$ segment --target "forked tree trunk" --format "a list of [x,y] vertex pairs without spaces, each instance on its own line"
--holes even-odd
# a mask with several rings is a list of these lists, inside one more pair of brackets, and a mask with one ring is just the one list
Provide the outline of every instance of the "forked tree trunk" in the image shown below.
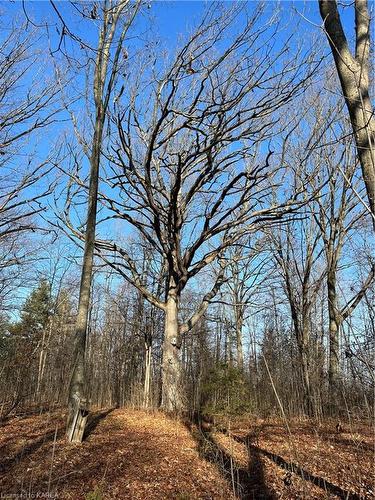
[[165,326],[163,348],[162,377],[162,401],[161,406],[166,411],[176,413],[180,413],[184,407],[182,392],[181,369],[180,352],[181,342],[179,336],[178,313],[179,298],[175,292],[169,292],[166,304],[165,317]]
[[356,45],[355,55],[351,53],[340,18],[336,0],[319,0],[320,11],[324,24],[328,40],[331,48],[346,104],[348,109],[362,171],[363,179],[366,187],[370,210],[375,216],[375,157],[374,153],[375,133],[375,127],[374,112],[369,94],[370,81],[369,76],[370,66],[369,62],[371,41],[370,40],[370,14],[368,9],[367,0],[355,0],[354,6],[355,10]]

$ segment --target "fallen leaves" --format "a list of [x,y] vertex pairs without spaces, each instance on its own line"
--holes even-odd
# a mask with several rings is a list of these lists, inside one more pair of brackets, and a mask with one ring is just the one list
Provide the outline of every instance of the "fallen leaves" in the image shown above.
[[[95,498],[96,491],[100,491],[103,499],[127,499],[142,500],[146,498],[159,499],[232,499],[233,495],[230,487],[215,466],[199,456],[198,446],[190,432],[183,424],[160,413],[151,414],[143,411],[115,410],[98,420],[97,424],[85,442],[80,446],[68,444],[61,432],[56,442],[54,461],[51,469],[52,445],[51,435],[59,421],[63,432],[64,416],[60,414],[35,416],[25,421],[22,427],[19,422],[9,422],[8,431],[14,436],[27,436],[26,443],[20,446],[16,441],[4,448],[5,467],[0,475],[0,492],[4,494],[19,493],[23,491],[34,493],[47,493],[49,471],[52,470],[51,493],[56,492],[58,498],[80,500],[88,497]],[[0,447],[6,439],[5,429],[0,429]],[[20,482],[15,481],[15,477],[22,478]]]

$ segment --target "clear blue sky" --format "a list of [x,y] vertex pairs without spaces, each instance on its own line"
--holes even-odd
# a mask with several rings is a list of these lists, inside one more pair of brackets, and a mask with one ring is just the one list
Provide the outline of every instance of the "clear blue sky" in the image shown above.
[[[179,36],[190,30],[198,20],[206,6],[206,2],[197,1],[151,1],[145,15],[152,19],[151,30],[163,41],[165,45],[172,49],[177,42]],[[277,8],[281,9],[281,16],[286,26],[291,18],[295,19],[280,37],[277,43],[282,45],[283,37],[288,36],[298,19],[302,39],[310,40],[310,36],[303,36],[314,33],[318,34],[320,30],[314,24],[321,25],[317,0],[309,1],[286,1],[278,2],[270,1],[266,2],[266,8],[270,14]],[[24,6],[30,19],[41,24],[47,23],[52,48],[59,43],[59,35],[55,27],[60,25],[49,1],[25,1]],[[22,1],[0,1],[1,27],[0,40],[7,35],[7,28],[14,22],[18,23],[25,19]],[[56,4],[66,22],[73,32],[80,32],[85,40],[95,42],[96,36],[95,30],[85,32],[83,27],[88,25],[79,22],[79,18],[68,1],[57,1]],[[46,155],[53,145],[58,131],[58,126],[54,132],[39,139],[38,152],[41,158]],[[353,36],[353,28],[352,7],[343,10],[343,19],[345,27],[350,38]],[[150,26],[149,21],[146,17],[138,17],[136,31],[148,30]],[[46,75],[51,71],[51,67],[42,67],[37,70]],[[42,35],[40,39],[41,50],[47,42],[47,35]],[[249,10],[258,2],[247,2]],[[75,254],[81,252],[72,247],[70,251]]]

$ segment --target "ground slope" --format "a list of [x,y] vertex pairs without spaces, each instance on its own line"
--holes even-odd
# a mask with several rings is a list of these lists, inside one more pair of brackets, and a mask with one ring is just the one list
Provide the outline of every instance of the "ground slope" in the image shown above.
[[80,445],[68,444],[64,438],[65,418],[61,411],[13,417],[0,426],[0,498],[50,498],[79,500],[146,499],[171,499],[182,500],[205,499],[234,499],[235,495],[242,500],[283,499],[287,500],[342,499],[351,500],[374,499],[374,434],[371,426],[362,422],[346,424],[337,432],[334,421],[318,424],[311,421],[291,420],[288,424],[276,419],[262,420],[250,417],[219,421],[214,425],[178,422],[159,412],[118,409],[100,411],[92,414],[85,441]]
[[197,443],[184,425],[161,414],[127,410],[115,410],[97,413],[89,428],[89,435],[82,445],[67,444],[64,439],[64,416],[59,412],[12,419],[0,428],[0,494],[4,497],[11,494],[31,493],[30,498],[50,494],[50,498],[99,500],[104,499],[205,499],[233,499],[230,487],[215,466],[199,456]]

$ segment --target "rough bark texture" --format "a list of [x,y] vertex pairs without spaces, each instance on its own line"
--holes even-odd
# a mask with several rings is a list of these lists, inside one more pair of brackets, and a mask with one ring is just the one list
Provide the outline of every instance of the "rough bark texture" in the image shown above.
[[237,367],[242,371],[244,367],[244,362],[243,349],[242,338],[243,316],[243,306],[241,305],[237,305],[236,308],[236,335],[237,357]]
[[180,344],[178,318],[178,295],[174,292],[170,292],[166,303],[165,316],[165,329],[163,347],[162,380],[162,408],[169,412],[178,413],[182,411],[184,406],[183,401],[181,387],[181,377]]
[[341,22],[336,0],[319,0],[320,12],[334,59],[351,122],[356,143],[358,155],[366,188],[370,210],[375,216],[375,162],[374,155],[375,123],[372,104],[369,95],[369,64],[370,42],[370,18],[368,10],[367,0],[355,0],[355,9],[356,47],[355,56],[351,53]]
[[339,351],[339,332],[340,322],[338,317],[337,304],[336,281],[336,273],[332,271],[328,273],[327,282],[328,303],[329,325],[329,386],[332,397],[337,390],[340,370]]

